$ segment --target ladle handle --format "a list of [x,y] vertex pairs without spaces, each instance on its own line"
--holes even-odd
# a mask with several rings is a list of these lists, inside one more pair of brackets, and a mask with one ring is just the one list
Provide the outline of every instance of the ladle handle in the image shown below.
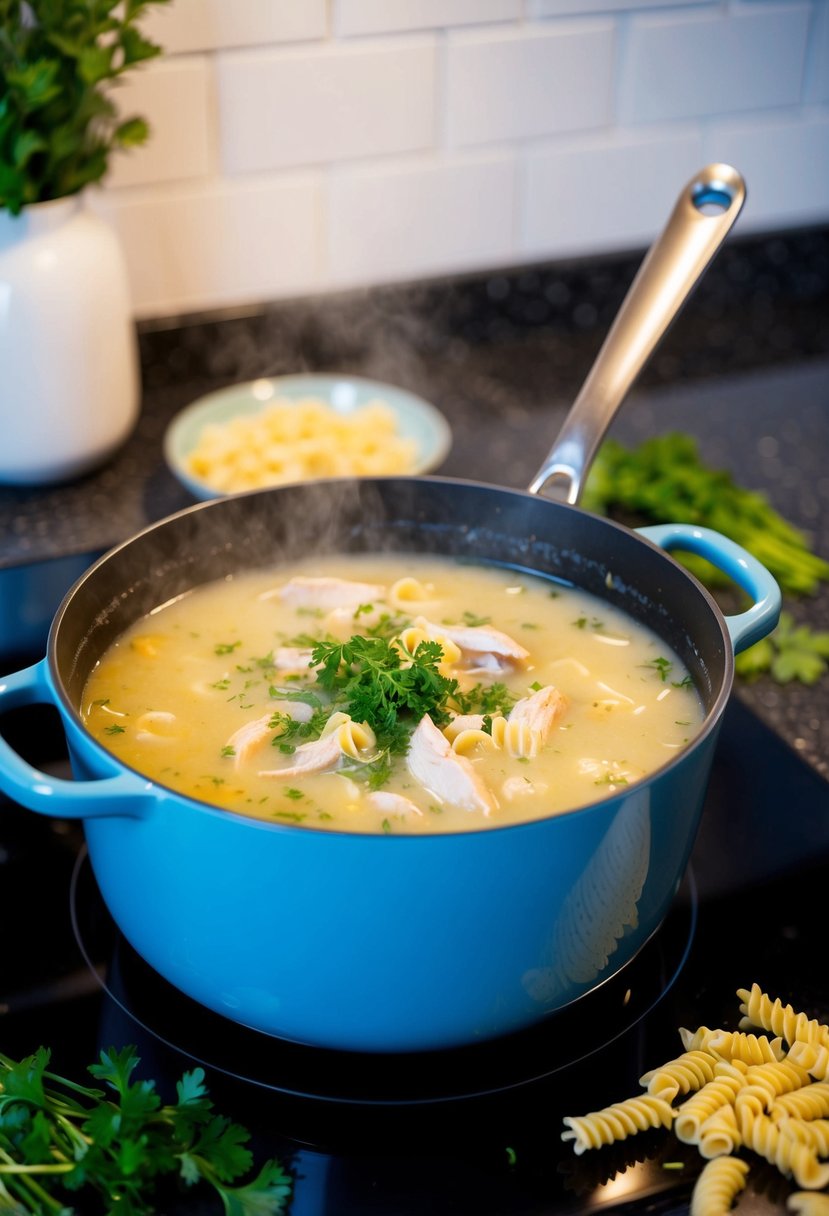
[[707,166],[684,187],[665,228],[644,259],[585,382],[573,404],[558,437],[529,487],[530,491],[575,504],[578,500],[588,471],[600,443],[630,387],[716,253],[737,218],[747,195],[743,177],[730,165],[716,163]]

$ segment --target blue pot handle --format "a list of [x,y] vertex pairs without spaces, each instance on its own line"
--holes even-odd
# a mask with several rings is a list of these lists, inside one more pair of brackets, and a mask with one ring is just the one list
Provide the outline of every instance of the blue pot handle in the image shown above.
[[[90,781],[71,781],[44,774],[29,764],[0,736],[0,791],[16,802],[32,810],[49,816],[72,819],[111,816],[140,817],[152,807],[154,801],[153,784],[131,773],[125,772],[113,777]],[[56,704],[48,676],[46,659],[10,676],[0,678],[0,714],[26,704]]]
[[754,599],[753,606],[743,613],[724,617],[736,654],[766,636],[778,623],[782,599],[780,589],[775,579],[762,564],[742,547],[714,530],[689,524],[679,523],[638,528],[637,533],[668,551],[676,549],[696,554],[706,559],[731,578]]

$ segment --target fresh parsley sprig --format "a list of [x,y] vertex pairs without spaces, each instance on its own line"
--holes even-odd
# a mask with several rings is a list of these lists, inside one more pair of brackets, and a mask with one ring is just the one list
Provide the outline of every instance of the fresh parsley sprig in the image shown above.
[[[202,1068],[185,1073],[177,1084],[177,1101],[164,1105],[152,1081],[132,1079],[139,1060],[134,1047],[105,1050],[88,1070],[106,1089],[83,1086],[49,1071],[50,1052],[43,1047],[19,1062],[0,1054],[0,1209],[21,1216],[71,1216],[87,1209],[93,1193],[106,1216],[153,1216],[158,1210],[154,1197],[160,1180],[178,1177],[188,1187],[204,1181],[215,1190],[226,1216],[276,1216],[286,1210],[292,1179],[278,1162],[269,1159],[246,1183],[238,1180],[251,1172],[250,1132],[215,1112],[205,1087]],[[76,1193],[80,1206],[73,1206]]]
[[421,641],[410,660],[405,660],[400,650],[387,639],[356,635],[344,643],[321,642],[313,649],[312,662],[316,668],[316,682],[332,696],[335,707],[345,709],[356,722],[365,721],[375,732],[379,747],[396,754],[404,751],[413,726],[428,712],[439,726],[450,719],[449,702],[458,692],[457,681],[443,676],[438,666],[443,654],[440,644],[433,641]]

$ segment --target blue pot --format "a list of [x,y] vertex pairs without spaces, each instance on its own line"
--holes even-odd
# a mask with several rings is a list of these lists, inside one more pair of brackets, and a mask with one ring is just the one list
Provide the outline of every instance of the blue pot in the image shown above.
[[[55,703],[63,720],[76,781],[65,781],[37,772],[0,740],[0,790],[37,813],[83,819],[92,865],[104,899],[123,934],[155,970],[190,997],[235,1021],[286,1039],[336,1049],[393,1052],[446,1048],[515,1031],[571,1003],[624,966],[659,927],[679,887],[696,834],[716,740],[733,678],[733,654],[775,627],[781,598],[773,578],[750,555],[716,533],[681,525],[630,531],[577,508],[519,492],[438,477],[297,485],[200,504],[151,527],[101,559],[71,588],[52,623],[46,659],[0,684],[0,711],[33,702]],[[86,677],[116,636],[154,606],[223,574],[309,555],[382,549],[502,563],[563,579],[611,603],[657,632],[688,665],[706,709],[704,726],[688,748],[646,779],[614,797],[539,821],[458,834],[417,837],[353,834],[262,822],[191,800],[129,769],[88,734],[77,711]],[[673,547],[700,553],[737,579],[754,601],[747,612],[725,618],[703,587],[664,551]]]

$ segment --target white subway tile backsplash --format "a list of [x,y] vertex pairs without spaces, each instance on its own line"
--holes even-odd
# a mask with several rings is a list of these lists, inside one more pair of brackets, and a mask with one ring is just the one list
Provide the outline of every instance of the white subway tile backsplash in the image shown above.
[[521,0],[334,0],[334,31],[336,35],[347,36],[385,33],[483,23],[517,19],[521,14]]
[[218,56],[219,111],[223,169],[230,174],[255,172],[279,167],[317,163],[421,149],[432,145],[435,126],[435,44],[432,38],[419,37],[401,40],[321,46],[306,50],[229,52]]
[[515,164],[511,156],[496,156],[391,168],[382,165],[359,170],[338,170],[331,178],[328,240],[330,281],[339,286],[431,274],[459,268],[502,263],[514,255],[513,234]]
[[520,242],[521,254],[548,257],[583,254],[650,244],[665,223],[683,186],[704,163],[701,137],[694,129],[652,132],[646,137],[613,135],[592,137],[560,146],[532,149],[526,155]]
[[527,138],[606,125],[611,119],[613,64],[613,25],[605,20],[588,23],[528,26],[516,30],[449,34],[446,70],[446,118],[449,141],[453,146],[474,145]]
[[96,206],[114,225],[125,248],[136,316],[155,316],[238,303],[259,302],[319,287],[319,183],[315,177],[303,177],[229,185],[221,182],[204,188],[156,194],[106,192]]
[[288,295],[646,246],[663,225],[681,185],[710,160],[731,160],[748,178],[748,202],[739,228],[770,229],[829,220],[829,0],[175,0],[148,8],[141,26],[167,53],[126,77],[114,96],[122,116],[145,115],[153,129],[148,145],[116,156],[96,206],[110,212],[123,238],[139,317],[256,303]]
[[756,229],[825,221],[829,216],[829,114],[798,120],[787,116],[714,123],[706,135],[707,159],[731,162],[741,171],[747,182],[747,199],[740,224]]
[[810,9],[806,3],[789,3],[711,12],[633,17],[628,32],[620,86],[618,119],[622,123],[662,122],[673,119],[710,116],[760,107],[795,105],[800,101]]
[[112,158],[108,184],[114,186],[130,186],[147,183],[161,183],[202,177],[210,172],[211,109],[210,104],[211,65],[206,57],[193,56],[186,59],[151,62],[121,82],[113,97],[122,118],[143,116],[150,124],[150,137],[145,145],[123,152]]
[[322,38],[327,34],[326,0],[175,0],[171,4],[149,9],[141,28],[169,54]]

